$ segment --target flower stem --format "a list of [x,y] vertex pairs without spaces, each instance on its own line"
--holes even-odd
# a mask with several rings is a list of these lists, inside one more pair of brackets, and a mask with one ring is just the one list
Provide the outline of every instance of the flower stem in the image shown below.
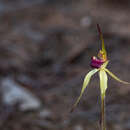
[[101,96],[101,130],[106,130],[106,126],[105,115],[105,96]]

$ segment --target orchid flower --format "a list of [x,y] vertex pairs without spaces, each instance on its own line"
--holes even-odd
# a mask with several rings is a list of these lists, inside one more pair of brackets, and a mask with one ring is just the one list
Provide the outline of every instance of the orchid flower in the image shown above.
[[100,84],[101,100],[101,128],[102,130],[106,130],[105,125],[105,94],[108,86],[107,85],[108,79],[107,74],[108,74],[113,78],[119,82],[123,83],[124,84],[130,84],[130,83],[124,81],[120,79],[114,74],[106,68],[109,62],[109,60],[107,58],[107,53],[105,48],[103,36],[99,25],[97,23],[97,27],[99,34],[102,44],[102,47],[98,54],[98,57],[93,56],[91,60],[91,64],[90,64],[92,68],[95,68],[89,72],[88,73],[85,77],[84,80],[80,95],[77,100],[75,104],[73,106],[71,111],[73,111],[75,107],[76,107],[80,100],[90,80],[92,76],[98,72],[100,80]]

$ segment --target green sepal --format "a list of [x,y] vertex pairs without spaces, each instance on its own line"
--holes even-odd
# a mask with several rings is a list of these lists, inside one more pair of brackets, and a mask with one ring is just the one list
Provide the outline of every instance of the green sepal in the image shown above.
[[105,59],[107,59],[107,53],[105,47],[103,35],[100,28],[99,24],[97,24],[97,28],[99,33],[100,39],[102,43],[102,51]]
[[102,98],[105,97],[106,90],[107,88],[107,84],[108,78],[106,73],[104,69],[100,69],[99,73],[100,81],[100,86],[101,96]]
[[115,75],[107,69],[105,68],[103,69],[113,78],[119,82],[126,84],[130,84],[129,82],[124,81],[120,79]]
[[72,112],[79,102],[88,84],[92,76],[98,71],[100,70],[98,69],[94,69],[91,71],[85,76],[83,84],[80,95],[75,103],[72,108],[71,111]]
[[106,68],[109,62],[108,60],[104,63],[103,64],[101,67],[102,69]]

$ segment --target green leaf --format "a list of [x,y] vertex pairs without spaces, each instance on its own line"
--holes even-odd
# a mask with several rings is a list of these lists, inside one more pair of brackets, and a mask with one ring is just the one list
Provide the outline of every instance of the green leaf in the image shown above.
[[129,82],[124,81],[120,79],[107,69],[105,68],[104,70],[113,78],[119,82],[126,84],[130,84]]
[[71,112],[72,112],[79,102],[88,84],[92,76],[93,75],[98,71],[100,70],[98,69],[94,69],[91,71],[85,76],[83,84],[80,95],[77,100],[75,104],[73,106],[71,110]]
[[104,98],[107,87],[107,82],[108,80],[106,72],[102,69],[99,71],[100,83],[100,89],[102,98]]

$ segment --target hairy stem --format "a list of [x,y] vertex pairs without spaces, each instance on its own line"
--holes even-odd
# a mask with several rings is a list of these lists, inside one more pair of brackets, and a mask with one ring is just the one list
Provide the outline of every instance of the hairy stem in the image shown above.
[[101,130],[106,130],[106,126],[105,115],[105,96],[101,96]]

